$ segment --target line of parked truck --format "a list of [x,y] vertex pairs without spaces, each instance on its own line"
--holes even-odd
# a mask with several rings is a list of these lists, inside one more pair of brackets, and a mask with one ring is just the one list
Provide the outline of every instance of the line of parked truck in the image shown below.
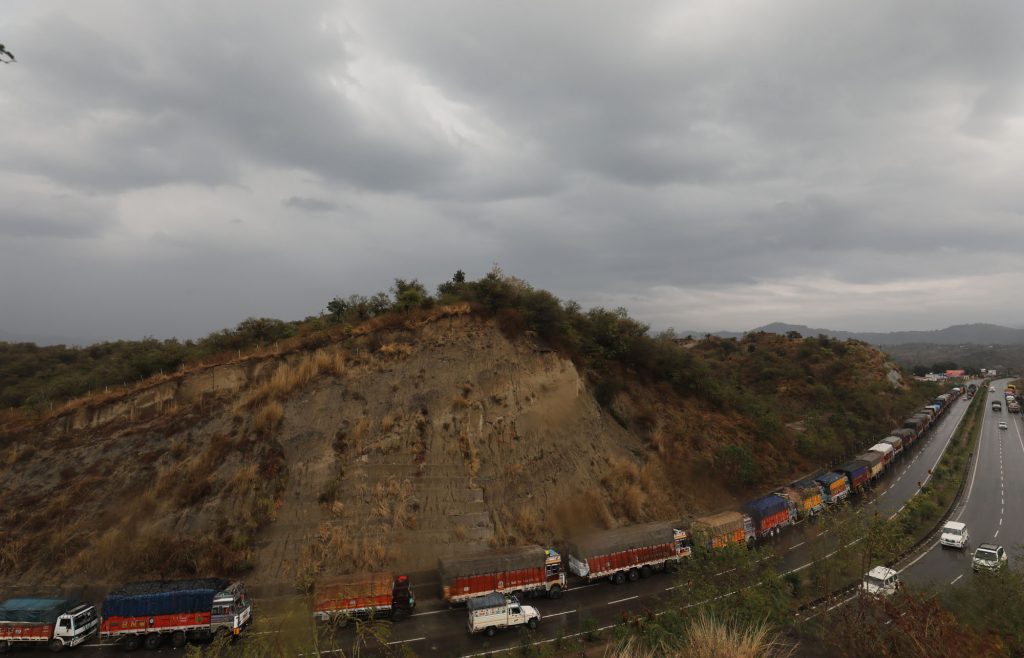
[[[829,472],[801,480],[743,505],[741,511],[727,511],[694,519],[691,523],[656,522],[595,532],[568,543],[562,552],[541,545],[475,552],[442,557],[437,566],[441,597],[450,604],[467,604],[469,632],[492,634],[502,628],[523,625],[534,627],[541,618],[536,608],[521,604],[527,597],[540,595],[556,599],[568,588],[568,575],[587,582],[606,580],[619,584],[672,570],[698,546],[715,549],[735,544],[749,546],[776,536],[785,529],[869,487],[924,434],[962,393],[959,386],[933,400],[861,455]],[[0,652],[21,643],[47,644],[53,650],[80,644],[94,634],[133,649],[143,645],[154,650],[167,640],[173,646],[219,634],[237,635],[252,618],[252,602],[242,584],[218,579],[183,581],[157,581],[127,585],[107,595],[99,617],[92,605],[61,599],[12,599],[0,604]],[[388,617],[398,620],[411,615],[417,603],[409,576],[386,573],[346,575],[317,583],[313,599],[313,615],[320,621],[365,617]]]
[[[450,604],[467,603],[469,631],[491,634],[502,628],[519,625],[535,625],[541,617],[535,608],[521,604],[527,597],[540,596],[556,599],[567,589],[570,575],[583,582],[607,580],[619,585],[674,568],[698,546],[715,549],[734,544],[749,546],[776,536],[786,528],[820,513],[823,509],[867,489],[929,430],[963,392],[959,386],[939,396],[862,454],[829,472],[802,480],[743,505],[741,511],[727,511],[695,519],[690,523],[654,522],[591,533],[566,544],[563,551],[537,546],[481,551],[441,557],[437,570],[442,598]],[[411,613],[416,603],[407,577],[387,574],[372,582],[367,576],[349,576],[318,584],[314,599],[315,615],[321,620],[372,615],[400,618]],[[371,582],[382,583],[380,603],[372,603]],[[390,594],[383,584],[390,583]]]
[[252,601],[243,584],[222,579],[212,578],[196,580],[154,581],[131,583],[110,592],[102,603],[102,615],[98,615],[94,605],[73,599],[57,598],[13,598],[0,603],[0,654],[19,646],[45,646],[53,652],[80,645],[94,635],[132,650],[144,646],[148,649],[155,649],[165,642],[175,647],[183,647],[187,641],[209,639],[218,635],[237,636],[252,619]]

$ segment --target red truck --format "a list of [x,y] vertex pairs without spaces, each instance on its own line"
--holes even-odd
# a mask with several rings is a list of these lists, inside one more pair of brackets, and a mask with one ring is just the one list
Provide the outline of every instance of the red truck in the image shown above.
[[592,581],[606,578],[617,584],[649,576],[652,572],[665,570],[691,554],[692,547],[687,532],[674,528],[670,523],[651,523],[642,525],[618,528],[590,534],[571,544],[568,551],[568,564],[571,572]]
[[525,596],[544,593],[550,598],[559,598],[566,585],[566,578],[559,553],[552,549],[546,549],[540,546],[530,546],[441,557],[438,568],[443,598],[451,604],[495,592],[511,594],[522,600]]
[[388,573],[371,573],[343,576],[321,581],[316,584],[313,606],[315,618],[324,622],[354,618],[374,618],[389,617],[396,621],[406,618],[411,614],[415,607],[414,593],[408,576]]
[[157,649],[166,638],[175,647],[183,647],[187,640],[205,640],[217,635],[237,635],[252,619],[252,601],[243,585],[218,578],[171,581],[153,581],[129,583],[109,593],[103,602],[100,636],[123,645],[126,650],[135,650],[144,644],[147,649]]

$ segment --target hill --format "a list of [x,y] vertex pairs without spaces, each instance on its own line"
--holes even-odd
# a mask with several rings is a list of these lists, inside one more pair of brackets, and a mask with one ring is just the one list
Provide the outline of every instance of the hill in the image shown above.
[[[823,335],[841,340],[858,340],[872,345],[885,346],[916,344],[951,345],[1024,345],[1024,329],[1017,329],[991,324],[980,323],[956,325],[939,330],[921,331],[875,332],[849,332],[776,322],[752,330],[781,334],[796,332],[805,337]],[[714,335],[725,337],[737,337],[741,335],[734,332],[720,332]]]
[[862,343],[755,333],[738,340],[711,339],[679,343],[666,336],[653,336],[621,310],[583,309],[494,271],[477,282],[457,277],[430,296],[417,282],[396,282],[393,301],[370,308],[363,297],[332,301],[330,316],[295,324],[293,337],[192,363],[134,384],[78,398],[50,411],[6,415],[0,430],[0,576],[3,583],[98,582],[204,574],[243,575],[252,583],[303,588],[319,573],[388,567],[414,569],[432,566],[437,555],[465,545],[557,544],[583,529],[689,516],[722,509],[861,449],[937,392],[927,385],[907,382],[884,354]]

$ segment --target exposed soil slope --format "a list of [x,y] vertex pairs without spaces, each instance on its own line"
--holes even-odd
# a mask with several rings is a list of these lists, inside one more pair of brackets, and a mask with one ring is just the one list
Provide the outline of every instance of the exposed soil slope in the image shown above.
[[[439,554],[464,546],[558,541],[583,528],[680,517],[733,506],[749,494],[784,482],[874,436],[841,435],[884,431],[931,393],[906,387],[882,354],[866,346],[758,335],[739,341],[712,340],[677,346],[698,356],[721,391],[710,397],[686,396],[625,370],[615,375],[620,385],[596,398],[589,374],[527,333],[503,333],[495,320],[473,313],[466,304],[408,316],[390,316],[319,341],[320,346],[246,357],[240,361],[159,378],[120,398],[75,405],[67,413],[0,438],[0,577],[8,584],[36,582],[105,582],[198,574],[244,574],[250,582],[302,587],[318,574],[390,566],[409,570],[431,566]],[[835,404],[836,386],[845,392],[841,409]]]

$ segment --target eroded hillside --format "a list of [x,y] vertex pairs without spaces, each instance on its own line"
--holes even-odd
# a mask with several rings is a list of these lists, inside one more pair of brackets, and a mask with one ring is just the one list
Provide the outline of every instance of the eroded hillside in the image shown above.
[[89,582],[201,574],[244,574],[252,582],[302,587],[319,573],[393,566],[409,570],[433,565],[437,555],[456,547],[557,541],[584,527],[605,527],[645,520],[678,518],[734,505],[749,494],[778,484],[868,442],[932,393],[908,388],[880,353],[862,344],[758,334],[736,341],[708,340],[679,344],[661,341],[657,348],[697,368],[701,384],[692,392],[624,364],[596,371],[523,328],[464,303],[418,313],[391,315],[284,350],[250,354],[234,362],[161,377],[117,398],[74,404],[58,416],[8,431],[0,447],[0,572],[5,582]]

